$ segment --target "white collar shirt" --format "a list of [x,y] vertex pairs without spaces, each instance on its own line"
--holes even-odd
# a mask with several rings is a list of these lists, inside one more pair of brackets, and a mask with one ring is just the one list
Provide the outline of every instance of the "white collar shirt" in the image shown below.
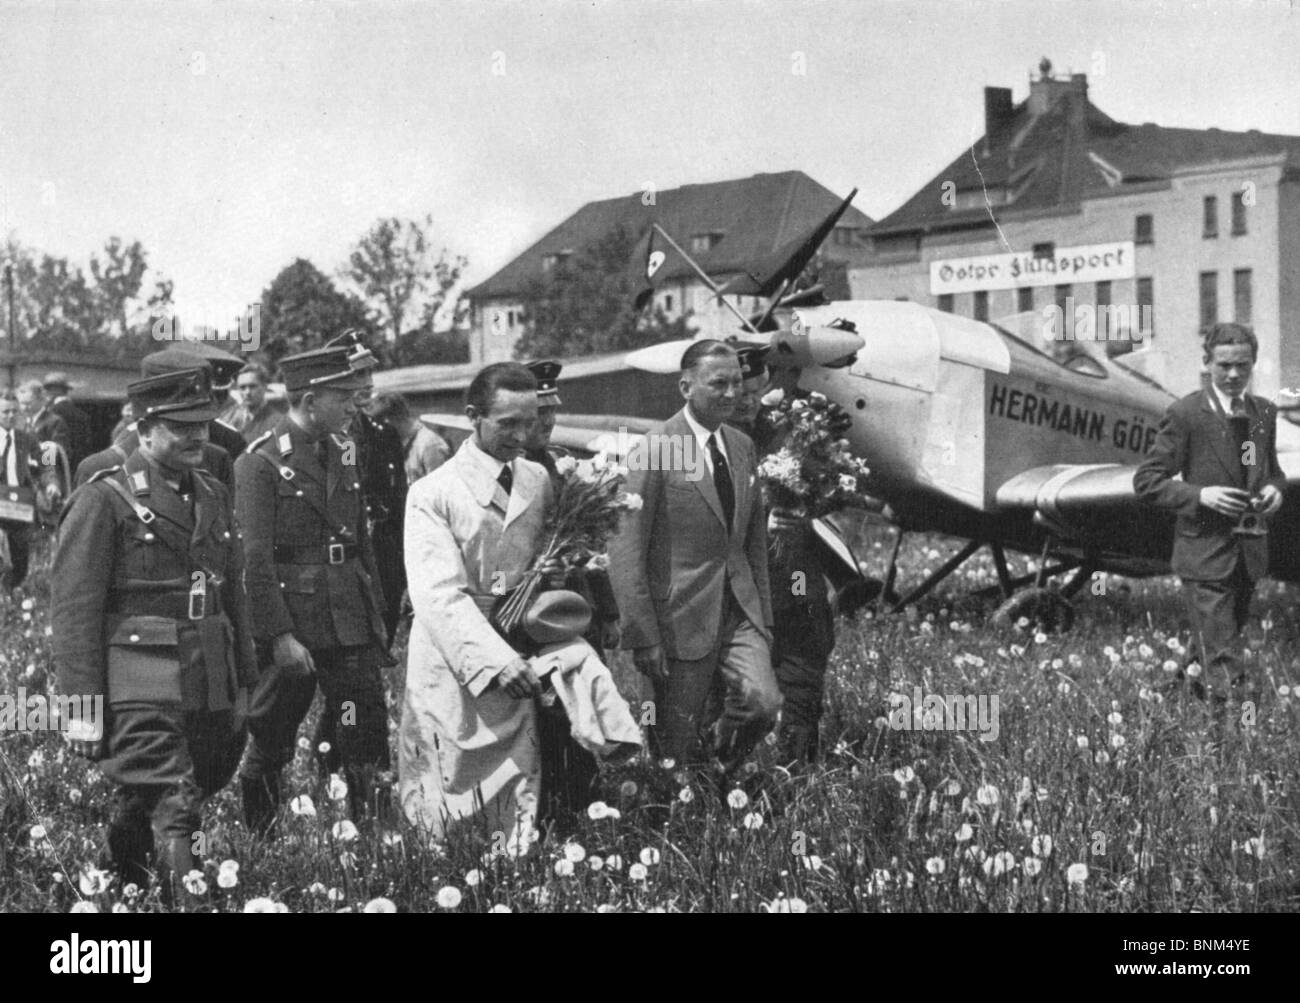
[[699,455],[703,456],[705,465],[710,475],[713,475],[713,461],[711,452],[708,448],[707,442],[710,436],[714,436],[724,460],[731,466],[731,459],[727,450],[721,426],[715,432],[711,432],[697,420],[688,404],[684,409],[686,420],[695,438]]

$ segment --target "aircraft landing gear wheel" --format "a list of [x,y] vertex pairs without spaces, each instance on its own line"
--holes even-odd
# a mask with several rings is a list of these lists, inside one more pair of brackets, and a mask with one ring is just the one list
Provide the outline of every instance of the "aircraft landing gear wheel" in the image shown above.
[[1001,627],[1014,627],[1022,617],[1028,620],[1032,629],[1053,633],[1066,632],[1073,626],[1074,610],[1071,604],[1057,592],[1043,588],[1029,588],[1012,596],[997,609],[992,619],[993,625]]
[[[852,580],[836,592],[832,604],[833,613],[837,616],[854,617],[861,609],[876,604],[883,586],[883,581],[873,578],[861,578]],[[892,588],[886,598],[887,603],[897,602],[898,596]]]

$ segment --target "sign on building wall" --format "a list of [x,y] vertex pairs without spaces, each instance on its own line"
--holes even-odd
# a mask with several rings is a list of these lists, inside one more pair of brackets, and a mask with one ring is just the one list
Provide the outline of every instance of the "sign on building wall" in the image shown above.
[[939,260],[930,262],[930,290],[933,295],[950,293],[1083,283],[1131,278],[1135,275],[1134,244],[1130,241],[1114,243],[1057,248],[1051,256],[1035,257],[1031,251]]

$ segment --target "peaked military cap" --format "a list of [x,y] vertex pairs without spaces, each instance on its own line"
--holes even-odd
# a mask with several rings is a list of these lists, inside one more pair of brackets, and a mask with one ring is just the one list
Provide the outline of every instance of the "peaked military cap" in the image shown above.
[[770,345],[741,344],[737,346],[737,356],[741,367],[743,379],[749,379],[766,375],[766,364],[765,360],[770,350]]
[[559,396],[557,386],[558,376],[562,369],[562,364],[552,360],[538,360],[525,365],[533,374],[537,380],[538,386],[538,407],[556,407],[561,406],[562,402]]
[[372,355],[370,363],[358,358],[354,350],[343,346],[322,348],[286,357],[280,361],[280,369],[287,392],[292,392],[311,389],[320,385],[342,390],[360,390],[372,385],[368,371],[374,364]]
[[[214,384],[223,384],[227,381],[222,377],[231,371],[232,364],[235,372],[244,365],[243,360],[216,349],[211,350],[227,358],[222,360],[198,350],[196,345],[189,344],[180,344],[146,355],[141,363],[141,376],[146,377],[190,369],[201,368],[207,369],[212,376]],[[222,371],[217,373],[218,363]]]
[[160,416],[179,422],[205,422],[214,419],[220,410],[212,394],[210,373],[207,369],[198,367],[151,376],[128,384],[127,393],[138,419]]

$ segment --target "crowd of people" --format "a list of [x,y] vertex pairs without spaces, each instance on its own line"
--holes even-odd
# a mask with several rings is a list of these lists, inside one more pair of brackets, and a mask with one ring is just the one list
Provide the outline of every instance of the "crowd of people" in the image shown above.
[[[107,841],[110,862],[126,882],[159,875],[166,898],[178,895],[172,878],[190,871],[203,801],[238,775],[245,824],[260,837],[274,833],[283,797],[282,776],[318,689],[325,703],[313,743],[321,773],[343,783],[353,818],[390,823],[397,806],[426,836],[442,840],[452,824],[469,821],[519,847],[589,799],[600,762],[640,752],[731,777],[772,729],[775,761],[794,767],[816,759],[825,672],[835,635],[820,550],[806,514],[768,506],[757,471],[763,455],[779,446],[759,418],[759,399],[770,383],[763,347],[697,340],[681,359],[682,408],[648,434],[675,441],[682,465],[629,464],[619,525],[604,554],[572,566],[547,557],[546,539],[572,458],[548,442],[561,405],[558,362],[492,364],[474,376],[465,405],[471,431],[455,452],[395,394],[373,394],[374,356],[350,333],[279,363],[286,400],[268,398],[269,373],[258,364],[199,357],[192,346],[169,347],[144,359],[142,378],[128,387],[133,419],[109,449],[81,458],[59,522],[52,571],[54,657],[62,692],[106,701],[106,722],[72,721],[66,737],[117,786]],[[1173,569],[1184,578],[1201,660],[1240,687],[1232,651],[1266,554],[1260,537],[1234,532],[1254,497],[1265,516],[1282,504],[1271,404],[1245,393],[1256,346],[1250,329],[1221,324],[1205,344],[1210,386],[1173,405],[1135,482],[1139,497],[1180,515]],[[75,443],[71,423],[45,399],[50,380],[21,390],[32,433],[17,425],[18,398],[0,395],[1,465],[11,485],[25,484],[56,507],[61,489],[39,454],[42,441]],[[383,672],[406,610],[412,616],[394,774]],[[607,668],[615,648],[625,650],[654,693],[633,711]],[[531,575],[546,582],[516,626],[504,627],[499,611]],[[13,576],[20,579],[26,562],[23,532],[8,531]],[[1243,462],[1246,443],[1259,445],[1259,461]]]

